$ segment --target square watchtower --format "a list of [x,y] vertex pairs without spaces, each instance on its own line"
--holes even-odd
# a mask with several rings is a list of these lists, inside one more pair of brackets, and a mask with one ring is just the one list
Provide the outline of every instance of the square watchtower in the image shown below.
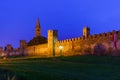
[[83,35],[85,38],[89,36],[90,34],[90,28],[88,27],[84,27],[83,30]]

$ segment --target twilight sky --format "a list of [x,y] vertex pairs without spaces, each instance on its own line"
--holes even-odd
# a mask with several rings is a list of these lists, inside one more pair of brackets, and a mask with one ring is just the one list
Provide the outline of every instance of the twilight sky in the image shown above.
[[34,32],[35,28],[36,20],[39,16],[40,20],[40,21],[42,28],[42,35],[46,37],[47,37],[47,30],[50,29],[57,29],[59,32],[59,39],[64,39],[81,36],[82,34],[82,29],[85,25],[90,27],[91,29],[91,34],[94,34],[99,33],[112,31],[113,29],[116,30],[120,30],[120,0],[0,0],[0,46],[4,46],[3,47],[7,44],[12,44],[14,48],[15,47],[19,47],[19,40],[23,39],[28,41],[34,37],[35,36]]

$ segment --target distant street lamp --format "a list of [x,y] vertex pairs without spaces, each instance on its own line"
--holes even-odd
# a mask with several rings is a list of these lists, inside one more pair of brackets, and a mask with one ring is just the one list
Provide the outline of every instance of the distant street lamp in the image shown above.
[[61,57],[62,55],[63,46],[59,46],[60,54]]

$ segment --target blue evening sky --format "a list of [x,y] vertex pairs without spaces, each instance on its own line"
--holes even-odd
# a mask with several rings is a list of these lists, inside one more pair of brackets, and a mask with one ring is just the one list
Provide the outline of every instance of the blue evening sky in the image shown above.
[[14,48],[15,47],[19,47],[19,40],[23,39],[28,41],[34,37],[35,35],[34,33],[36,21],[39,16],[40,20],[40,21],[42,29],[42,35],[46,37],[47,37],[47,33],[48,29],[57,29],[59,32],[59,39],[65,39],[75,37],[82,36],[82,28],[85,26],[89,26],[91,29],[91,34],[94,34],[99,33],[112,31],[113,29],[116,30],[120,30],[120,0],[0,0],[0,46],[4,46],[3,47],[8,44],[12,44]]

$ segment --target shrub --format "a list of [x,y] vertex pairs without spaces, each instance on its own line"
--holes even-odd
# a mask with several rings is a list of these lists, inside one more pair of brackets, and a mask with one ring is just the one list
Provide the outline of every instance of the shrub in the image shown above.
[[97,43],[94,47],[94,52],[93,50],[94,54],[95,55],[99,55],[97,56],[106,55],[105,52],[106,54],[106,49],[104,45],[100,43]]

